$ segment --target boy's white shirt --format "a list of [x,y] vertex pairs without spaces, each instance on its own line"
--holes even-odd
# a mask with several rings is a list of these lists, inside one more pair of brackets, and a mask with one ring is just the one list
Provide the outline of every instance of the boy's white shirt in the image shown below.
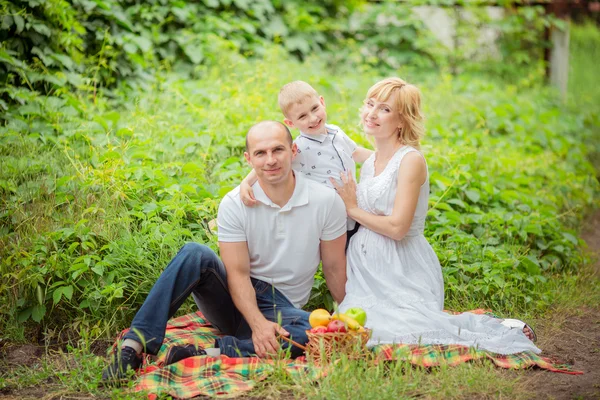
[[[356,164],[351,156],[357,147],[356,143],[345,134],[342,129],[335,125],[330,124],[326,124],[327,134],[317,135],[308,135],[301,132],[299,136],[294,140],[298,148],[298,153],[292,163],[292,168],[296,171],[302,173],[306,178],[333,188],[329,178],[331,177],[341,183],[340,172],[344,172],[351,171],[353,177],[356,177]],[[348,230],[354,229],[356,222],[348,217],[347,226]]]

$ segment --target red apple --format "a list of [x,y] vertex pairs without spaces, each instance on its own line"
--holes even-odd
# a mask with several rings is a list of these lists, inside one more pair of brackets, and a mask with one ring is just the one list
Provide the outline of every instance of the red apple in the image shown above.
[[318,326],[313,328],[309,331],[312,333],[326,333],[327,331],[327,327],[323,326]]
[[343,332],[341,333],[347,332],[347,330],[345,325],[342,321],[338,320],[332,320],[327,326],[327,332]]

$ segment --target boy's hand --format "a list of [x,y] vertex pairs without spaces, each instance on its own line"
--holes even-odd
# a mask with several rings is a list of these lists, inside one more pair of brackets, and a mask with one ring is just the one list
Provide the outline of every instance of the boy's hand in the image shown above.
[[242,201],[244,205],[248,207],[252,207],[256,205],[257,201],[254,196],[252,188],[246,181],[242,181],[240,185],[240,196]]

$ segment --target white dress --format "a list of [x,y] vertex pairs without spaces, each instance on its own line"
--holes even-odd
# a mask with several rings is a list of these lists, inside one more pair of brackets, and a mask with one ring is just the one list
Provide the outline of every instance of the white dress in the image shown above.
[[[542,352],[525,335],[521,329],[511,329],[500,324],[499,320],[488,316],[469,313],[451,315],[443,312],[444,294],[443,279],[439,260],[423,234],[428,205],[429,187],[429,173],[421,188],[414,217],[409,231],[402,240],[397,241],[361,226],[350,242],[347,254],[347,273],[346,296],[339,308],[342,312],[352,307],[361,307],[368,313],[366,326],[374,331],[368,346],[386,343],[421,344],[456,344],[476,347],[500,354],[509,354],[525,351]],[[374,153],[363,165],[357,191],[358,206],[367,212],[378,215],[388,215],[392,213],[396,192],[399,166],[406,153],[418,150],[404,145],[397,151],[380,174],[374,177]]]

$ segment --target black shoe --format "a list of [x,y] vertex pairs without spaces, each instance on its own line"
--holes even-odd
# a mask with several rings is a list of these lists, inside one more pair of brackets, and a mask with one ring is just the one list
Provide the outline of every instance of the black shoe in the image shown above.
[[111,364],[103,371],[102,378],[103,381],[119,381],[127,379],[128,375],[128,370],[138,370],[142,363],[142,357],[132,348],[128,346],[124,346],[111,356]]
[[195,356],[206,355],[206,353],[202,347],[197,347],[191,344],[183,346],[174,346],[170,347],[168,351],[166,356],[164,366],[169,365],[177,362],[186,358]]

